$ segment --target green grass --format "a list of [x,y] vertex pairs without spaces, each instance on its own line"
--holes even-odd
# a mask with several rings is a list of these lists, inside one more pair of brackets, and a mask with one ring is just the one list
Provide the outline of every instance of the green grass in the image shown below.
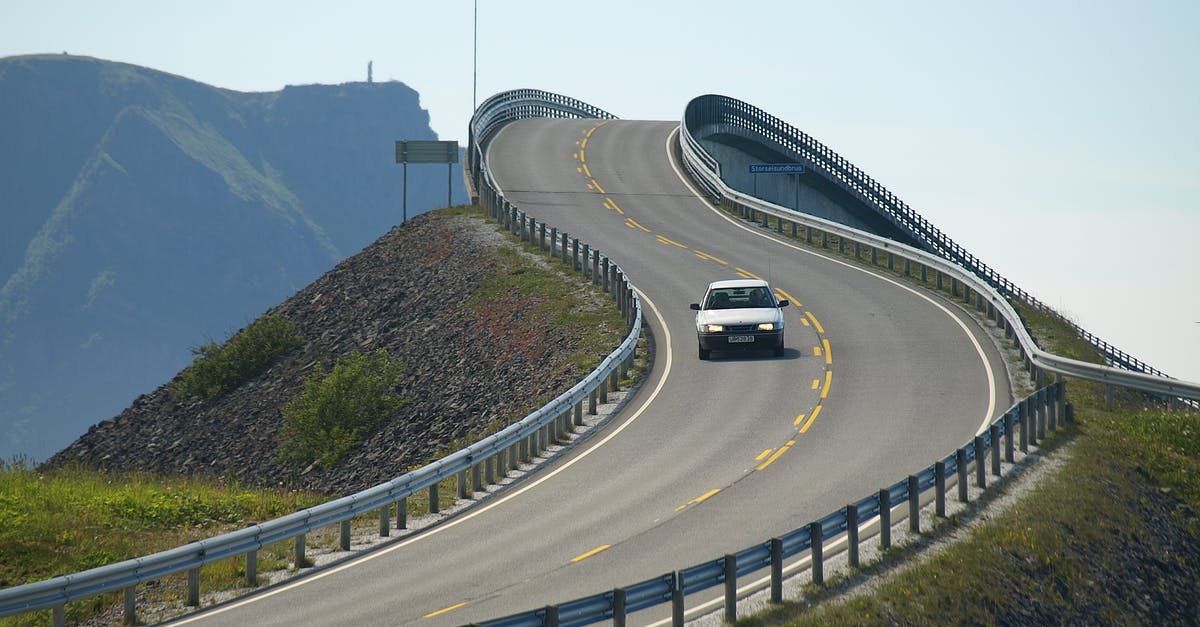
[[[1161,528],[1149,528],[1153,513],[1174,504],[1170,517],[1192,547],[1200,537],[1200,435],[1200,413],[1168,411],[1129,391],[1118,393],[1115,409],[1107,409],[1103,385],[1071,380],[1067,396],[1075,407],[1076,422],[1042,443],[1050,451],[1070,441],[1072,452],[1062,468],[1006,511],[1001,512],[929,560],[886,579],[871,591],[845,600],[828,599],[845,577],[831,578],[829,589],[806,588],[806,596],[737,622],[741,625],[926,624],[950,621],[960,624],[991,624],[1008,620],[1084,622],[1092,620],[1116,624],[1144,623],[1156,618],[1129,600],[1135,593],[1122,586],[1122,574],[1140,563],[1182,558],[1160,555]],[[1021,313],[1042,346],[1053,353],[1093,362],[1101,361],[1094,349],[1054,315],[1021,307]],[[1200,581],[1183,581],[1177,587],[1194,592]],[[1176,590],[1177,603],[1191,594]],[[902,561],[893,554],[884,560]]]
[[235,334],[224,343],[209,342],[192,350],[197,359],[171,384],[171,392],[177,399],[194,398],[209,401],[235,388],[265,371],[281,356],[303,344],[303,338],[296,333],[293,323],[275,313],[260,318]]
[[[109,564],[171,548],[257,522],[275,518],[327,500],[320,494],[282,491],[267,491],[186,478],[157,477],[146,474],[112,475],[70,468],[42,475],[19,461],[0,464],[0,589]],[[243,568],[231,560],[204,570],[205,585],[218,586],[218,580],[236,579]],[[74,620],[90,614],[88,608],[113,602],[111,594],[92,603],[74,604],[70,609]],[[38,615],[1,621],[5,624],[33,624],[46,617]]]

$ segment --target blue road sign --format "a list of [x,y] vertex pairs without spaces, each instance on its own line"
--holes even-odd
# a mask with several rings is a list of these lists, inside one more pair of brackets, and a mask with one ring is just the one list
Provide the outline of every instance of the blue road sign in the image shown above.
[[779,164],[749,164],[749,172],[752,174],[798,174],[802,173],[806,170],[802,164],[792,163],[781,163]]

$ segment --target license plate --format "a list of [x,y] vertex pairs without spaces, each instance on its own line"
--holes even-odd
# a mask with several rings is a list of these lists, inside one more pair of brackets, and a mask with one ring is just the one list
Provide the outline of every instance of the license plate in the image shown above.
[[728,343],[752,343],[755,341],[755,337],[751,335],[742,335],[738,336],[737,335],[733,336],[728,336]]

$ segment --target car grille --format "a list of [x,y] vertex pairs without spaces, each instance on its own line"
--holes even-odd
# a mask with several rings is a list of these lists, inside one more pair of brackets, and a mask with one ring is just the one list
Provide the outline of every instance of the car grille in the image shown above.
[[747,332],[756,330],[757,325],[751,324],[744,325],[729,325],[725,327],[726,332],[730,333],[734,333]]

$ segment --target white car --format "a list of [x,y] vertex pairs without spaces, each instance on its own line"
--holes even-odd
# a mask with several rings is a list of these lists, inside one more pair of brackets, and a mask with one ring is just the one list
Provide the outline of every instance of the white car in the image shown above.
[[789,301],[776,299],[773,291],[767,283],[761,280],[740,279],[719,281],[709,284],[701,303],[693,303],[689,306],[697,312],[695,318],[698,340],[698,355],[701,360],[709,359],[711,351],[755,350],[772,350],[775,356],[782,356],[784,352],[784,321],[781,309],[789,305]]

